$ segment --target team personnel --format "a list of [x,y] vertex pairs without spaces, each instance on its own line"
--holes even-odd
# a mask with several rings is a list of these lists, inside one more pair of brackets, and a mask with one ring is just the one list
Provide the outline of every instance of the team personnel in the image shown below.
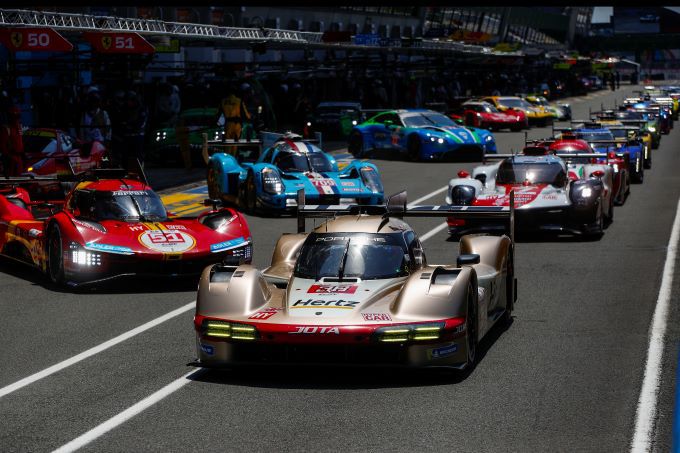
[[23,171],[23,158],[24,150],[22,132],[22,126],[20,118],[20,109],[15,106],[11,106],[8,112],[6,123],[0,126],[0,152],[2,155],[2,161],[5,176],[19,176]]

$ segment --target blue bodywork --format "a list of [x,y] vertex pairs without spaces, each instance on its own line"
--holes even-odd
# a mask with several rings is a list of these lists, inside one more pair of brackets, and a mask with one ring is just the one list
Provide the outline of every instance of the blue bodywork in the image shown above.
[[208,186],[213,195],[227,201],[242,203],[248,192],[254,187],[256,209],[280,211],[294,210],[297,205],[297,190],[304,189],[305,203],[310,205],[351,203],[368,204],[382,204],[384,200],[384,191],[377,167],[371,163],[359,161],[351,161],[341,172],[334,157],[311,144],[303,141],[285,139],[278,141],[263,151],[256,162],[243,162],[239,157],[226,153],[216,153],[211,156],[208,163]]
[[481,156],[490,153],[497,153],[495,138],[489,130],[460,126],[443,114],[428,109],[402,109],[382,112],[374,116],[365,122],[354,127],[350,135],[350,150],[357,158],[376,150],[392,150],[402,153],[408,153],[413,160],[441,160],[446,158],[469,157],[469,155]]

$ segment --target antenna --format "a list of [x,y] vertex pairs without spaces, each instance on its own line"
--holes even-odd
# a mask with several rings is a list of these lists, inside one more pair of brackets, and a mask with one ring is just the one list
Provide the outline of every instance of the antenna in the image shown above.
[[304,192],[304,188],[302,188],[297,191],[297,206],[298,204],[297,213],[297,233],[304,233],[305,229],[305,218],[302,213],[301,208],[304,208],[305,200]]

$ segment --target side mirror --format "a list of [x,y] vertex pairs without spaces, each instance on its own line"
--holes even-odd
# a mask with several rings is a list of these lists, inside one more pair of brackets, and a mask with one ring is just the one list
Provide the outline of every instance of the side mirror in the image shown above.
[[457,174],[458,177],[461,178],[467,178],[471,175],[466,171],[464,170],[460,170]]
[[484,186],[486,184],[486,180],[487,176],[485,173],[481,173],[477,175],[476,174],[475,179],[479,180]]
[[454,119],[454,122],[459,125],[465,125],[465,123],[463,119],[461,118],[458,118]]
[[394,126],[394,124],[392,120],[385,120],[384,123],[383,123],[386,128],[390,128]]
[[462,254],[464,255],[460,255],[457,259],[457,267],[461,267],[465,265],[470,265],[479,264],[480,262],[480,255],[478,254]]
[[595,177],[600,178],[604,176],[604,171],[600,170],[597,170],[591,173],[591,177]]
[[425,261],[424,260],[423,248],[417,247],[413,249],[414,259],[416,268],[419,268],[423,266]]

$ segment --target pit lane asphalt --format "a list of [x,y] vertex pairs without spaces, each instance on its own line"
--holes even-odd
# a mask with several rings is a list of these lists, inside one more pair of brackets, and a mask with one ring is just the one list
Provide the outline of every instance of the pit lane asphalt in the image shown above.
[[[645,172],[645,184],[633,186],[626,206],[615,208],[615,220],[601,240],[593,242],[565,239],[524,240],[516,245],[516,263],[520,291],[513,324],[506,330],[496,329],[482,345],[482,359],[474,371],[462,381],[445,374],[378,370],[260,369],[248,372],[206,372],[190,384],[84,448],[91,451],[278,450],[327,451],[450,449],[469,451],[626,451],[630,440],[646,355],[648,328],[655,304],[669,235],[680,190],[676,169],[680,167],[678,126],[653,153],[653,168]],[[188,372],[185,364],[195,357],[190,311],[90,358],[0,399],[0,451],[47,451],[65,444]],[[74,294],[55,290],[32,271],[4,260],[0,265],[0,388],[70,357],[194,300],[196,282],[121,282],[93,293]],[[406,188],[411,201],[444,186],[459,169],[471,169],[475,164],[438,164],[377,160],[388,194]],[[656,440],[657,451],[669,450],[680,312],[674,304],[669,322]],[[255,243],[255,265],[266,266],[279,233],[295,231],[295,219],[248,217]],[[429,262],[454,262],[458,247],[443,230],[424,243]],[[589,107],[611,106],[633,90],[628,87],[615,93],[605,92],[572,103],[574,118],[585,118]],[[503,132],[495,133],[501,153],[522,147],[524,134]],[[414,219],[410,222],[421,235],[440,224],[441,219]],[[531,129],[529,138],[549,137],[550,129]],[[443,203],[444,193],[422,203]]]

